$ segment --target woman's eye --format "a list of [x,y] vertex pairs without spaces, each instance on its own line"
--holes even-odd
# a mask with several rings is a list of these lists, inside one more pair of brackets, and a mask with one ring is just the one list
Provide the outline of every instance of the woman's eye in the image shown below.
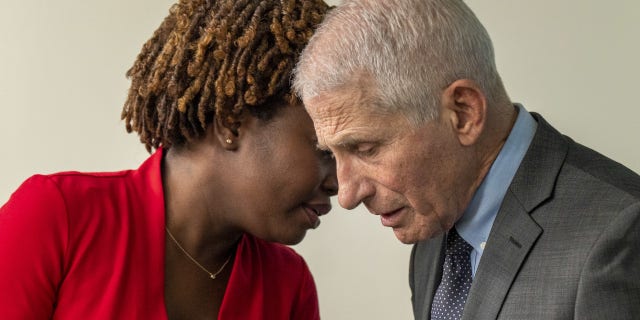
[[328,159],[335,159],[335,157],[332,151],[328,150],[323,150],[321,151],[323,155],[323,157],[324,157]]
[[323,160],[324,159],[332,160],[334,159],[334,155],[332,151],[324,149],[317,148],[317,149],[320,154]]
[[317,140],[314,141],[315,148],[322,156],[322,158],[327,159],[334,159],[334,155],[332,151],[328,149],[321,147],[320,146],[317,142]]

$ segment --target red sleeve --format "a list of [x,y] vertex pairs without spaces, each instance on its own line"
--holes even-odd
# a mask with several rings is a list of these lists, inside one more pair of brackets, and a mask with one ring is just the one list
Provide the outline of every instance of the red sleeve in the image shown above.
[[64,200],[57,186],[48,176],[33,176],[22,184],[5,205],[0,208],[0,313],[3,319],[51,319],[57,291],[63,275],[65,250],[67,243],[68,223]]
[[302,261],[302,271],[301,284],[298,297],[293,311],[291,320],[320,320],[318,298],[315,283],[311,273],[305,261],[300,257]]

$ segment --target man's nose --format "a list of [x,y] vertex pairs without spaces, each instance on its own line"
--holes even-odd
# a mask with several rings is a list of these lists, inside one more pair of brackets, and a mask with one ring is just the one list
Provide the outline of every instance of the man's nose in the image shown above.
[[339,188],[338,193],[338,200],[341,207],[350,210],[355,208],[366,198],[373,195],[374,191],[372,185],[366,182],[365,173],[359,166],[355,165],[347,159],[341,161],[337,159],[337,176]]

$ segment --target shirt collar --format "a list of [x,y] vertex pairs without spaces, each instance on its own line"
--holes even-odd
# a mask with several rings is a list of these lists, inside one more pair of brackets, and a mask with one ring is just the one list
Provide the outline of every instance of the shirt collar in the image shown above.
[[463,239],[469,243],[481,255],[500,206],[511,182],[533,138],[537,127],[537,123],[521,104],[515,104],[518,114],[516,121],[506,141],[483,181],[477,190],[462,217],[456,224],[456,229]]

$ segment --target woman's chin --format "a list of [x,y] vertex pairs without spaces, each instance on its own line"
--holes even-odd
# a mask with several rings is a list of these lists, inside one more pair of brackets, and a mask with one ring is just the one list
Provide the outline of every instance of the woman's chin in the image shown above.
[[294,233],[294,234],[283,235],[273,240],[273,242],[277,242],[286,245],[296,245],[298,244],[305,238],[306,234],[306,230],[303,231]]

